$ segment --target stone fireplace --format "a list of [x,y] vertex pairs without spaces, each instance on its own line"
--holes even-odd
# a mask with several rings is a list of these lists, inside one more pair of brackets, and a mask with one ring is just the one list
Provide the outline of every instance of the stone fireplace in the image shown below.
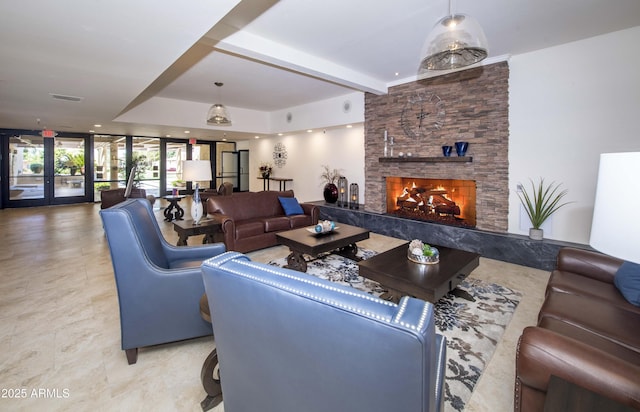
[[[365,94],[365,189],[364,209],[369,212],[389,214],[389,204],[397,203],[397,195],[387,193],[387,182],[397,177],[462,180],[475,182],[475,209],[468,208],[473,200],[453,201],[457,204],[464,204],[457,217],[475,215],[475,229],[505,234],[508,230],[509,199],[508,174],[509,127],[508,122],[508,89],[509,67],[506,61],[445,75],[390,87],[387,95]],[[433,128],[420,137],[407,136],[401,124],[404,109],[415,97],[417,93],[428,96],[437,96],[438,110],[444,111],[444,121],[441,127]],[[465,157],[458,157],[454,154],[450,157],[443,157],[442,146],[453,145],[457,140],[470,143]],[[384,156],[384,141],[385,129],[389,137],[394,137],[393,155]]]
[[469,228],[476,228],[476,184],[474,180],[451,179],[438,179],[403,177],[386,177],[386,193],[387,213],[400,217]]
[[[419,239],[431,244],[473,251],[485,257],[546,270],[553,269],[558,252],[567,243],[531,241],[527,236],[508,234],[509,192],[508,182],[509,164],[508,160],[509,152],[508,89],[509,69],[507,62],[502,62],[390,87],[387,95],[365,94],[365,188],[364,207],[357,210],[342,208],[320,202],[320,218],[367,228],[373,232],[405,240]],[[475,181],[476,192],[475,203],[476,225],[475,229],[393,216],[387,211],[388,201],[397,202],[397,194],[387,194],[387,181],[397,177]],[[437,109],[445,112],[443,125],[419,137],[406,135],[401,121],[403,109],[416,93],[439,97],[431,100],[437,102]],[[469,142],[469,147],[465,156],[443,157],[442,146],[450,146],[459,141]],[[385,132],[394,138],[393,154],[383,149]],[[455,199],[456,205],[464,203]]]

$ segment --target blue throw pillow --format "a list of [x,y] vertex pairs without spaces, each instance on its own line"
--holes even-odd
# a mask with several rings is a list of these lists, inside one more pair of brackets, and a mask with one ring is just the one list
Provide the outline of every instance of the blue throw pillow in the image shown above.
[[627,301],[636,306],[640,306],[640,264],[636,264],[631,262],[625,261],[620,267],[616,273],[614,280],[615,285],[625,298]]
[[287,216],[305,214],[302,208],[295,197],[278,197],[279,200],[283,208],[285,213]]

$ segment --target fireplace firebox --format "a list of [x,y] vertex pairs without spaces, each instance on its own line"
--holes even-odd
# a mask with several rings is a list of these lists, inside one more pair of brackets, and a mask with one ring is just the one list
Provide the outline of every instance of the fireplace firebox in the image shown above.
[[444,179],[437,179],[406,177],[386,177],[386,191],[387,213],[406,218],[414,219],[463,227],[476,228],[476,182],[472,180]]

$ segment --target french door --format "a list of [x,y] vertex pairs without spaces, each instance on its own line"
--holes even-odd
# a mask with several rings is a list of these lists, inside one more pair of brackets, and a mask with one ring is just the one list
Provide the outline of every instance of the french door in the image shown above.
[[4,142],[5,147],[3,152],[7,154],[6,160],[8,168],[7,178],[3,183],[3,205],[10,207],[36,206],[87,202],[93,199],[84,165],[88,164],[88,137],[73,137],[59,136],[52,138],[44,138],[38,135],[21,134],[8,137]]

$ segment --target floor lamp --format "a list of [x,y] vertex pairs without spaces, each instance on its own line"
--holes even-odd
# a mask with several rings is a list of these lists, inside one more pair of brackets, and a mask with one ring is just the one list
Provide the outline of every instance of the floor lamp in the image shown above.
[[637,211],[640,204],[640,152],[627,152],[625,153],[609,153],[601,154],[590,240],[590,245],[598,251],[625,261],[616,274],[614,282],[623,295],[632,303],[640,305],[640,221],[637,217]]
[[212,181],[211,162],[207,160],[185,160],[183,163],[183,180],[188,181],[195,182],[194,194],[191,209],[191,214],[194,224],[199,224],[204,215],[204,209],[199,192],[199,181]]

